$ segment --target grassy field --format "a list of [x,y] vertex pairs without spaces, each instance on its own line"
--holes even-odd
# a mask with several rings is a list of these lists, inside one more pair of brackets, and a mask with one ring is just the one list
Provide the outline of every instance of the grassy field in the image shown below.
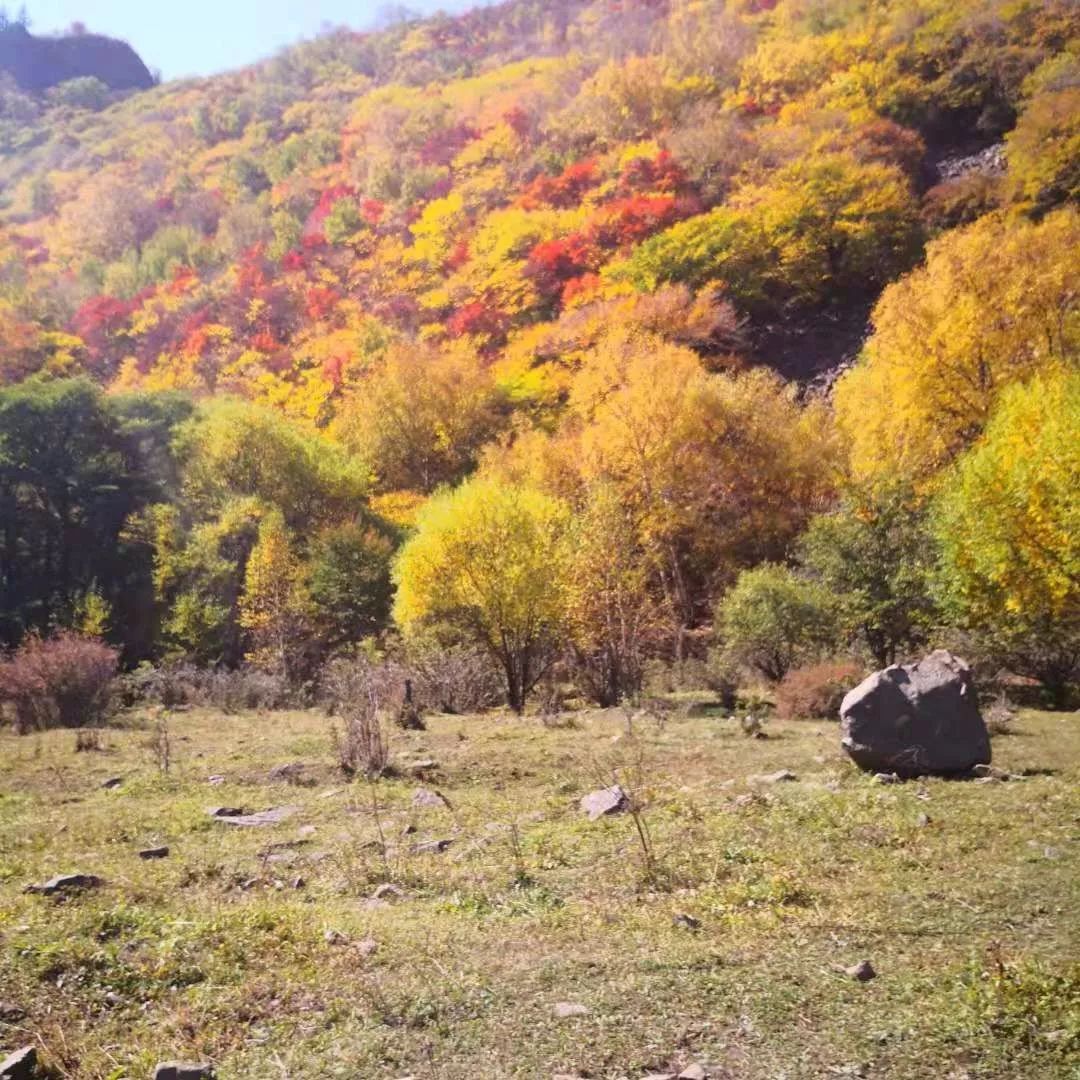
[[[430,719],[428,732],[394,734],[394,761],[436,760],[429,775],[347,784],[334,768],[327,718],[314,712],[227,716],[195,711],[170,717],[170,771],[162,773],[149,717],[129,716],[97,752],[76,753],[74,732],[0,737],[0,1001],[16,1007],[0,1025],[0,1049],[35,1043],[58,1077],[142,1079],[160,1059],[209,1060],[223,1079],[246,1078],[631,1078],[701,1065],[711,1077],[1059,1078],[1080,1076],[1080,921],[1077,856],[1080,827],[1080,717],[1029,712],[994,745],[997,764],[1021,776],[1006,782],[875,783],[845,762],[829,723],[770,723],[766,740],[747,739],[734,721],[709,717],[638,722],[629,737],[621,713],[583,713],[559,729],[501,716]],[[612,779],[614,769],[642,804],[649,854],[629,813],[587,821],[577,799]],[[25,894],[25,885],[74,871],[101,876],[101,887],[69,898]],[[214,821],[206,811],[221,804],[251,810],[293,806],[289,819],[260,829]],[[305,763],[300,782],[269,779],[275,765]],[[865,958],[879,974],[861,983],[842,970]],[[419,787],[442,792],[449,805],[414,806]],[[750,778],[782,769],[798,779],[774,784]],[[139,850],[168,844],[169,857],[143,862]],[[453,841],[442,851],[412,849],[434,839]]]

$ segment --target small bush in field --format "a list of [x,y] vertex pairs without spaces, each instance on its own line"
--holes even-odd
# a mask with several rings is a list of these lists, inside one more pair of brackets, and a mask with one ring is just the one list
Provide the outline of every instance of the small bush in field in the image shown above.
[[783,719],[837,719],[843,696],[861,680],[862,672],[858,665],[845,661],[816,664],[796,669],[788,672],[778,686],[775,693],[777,715]]
[[1013,726],[1016,720],[1016,712],[1005,695],[1001,695],[982,711],[989,734],[999,736],[1013,734]]
[[117,671],[118,653],[101,642],[64,631],[49,639],[29,637],[10,658],[0,664],[0,702],[6,702],[13,712],[15,727],[20,734],[57,727],[70,728],[95,727],[103,723],[110,711],[112,682]]
[[395,691],[395,678],[386,665],[375,665],[362,658],[336,660],[327,665],[321,676],[322,692],[330,710],[342,719],[343,731],[332,725],[331,734],[334,750],[342,772],[351,778],[360,774],[373,780],[387,772],[389,764],[389,749],[383,726],[381,711],[388,698]]

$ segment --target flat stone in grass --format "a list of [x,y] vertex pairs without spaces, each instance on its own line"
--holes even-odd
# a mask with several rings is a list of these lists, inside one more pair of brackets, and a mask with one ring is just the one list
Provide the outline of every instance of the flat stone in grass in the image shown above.
[[32,1045],[28,1045],[14,1052],[0,1063],[0,1079],[5,1080],[32,1080],[36,1069],[37,1061],[36,1048]]
[[693,1063],[677,1075],[677,1080],[707,1080],[708,1073],[704,1067],[697,1063]]
[[209,808],[207,811],[208,816],[218,819],[237,817],[243,816],[246,812],[243,808],[223,806]]
[[579,805],[581,810],[587,814],[590,821],[597,821],[600,817],[626,811],[629,807],[629,800],[627,795],[621,787],[617,785],[589,793],[581,799]]
[[230,814],[226,815],[216,814],[212,815],[223,823],[236,827],[247,828],[264,827],[279,824],[298,812],[299,808],[294,806],[284,806],[248,814]]
[[749,782],[753,783],[772,784],[797,781],[798,777],[795,773],[787,769],[782,769],[773,773],[756,775],[748,778]]
[[442,854],[455,842],[451,839],[437,839],[413,844],[410,850],[414,854]]
[[571,1002],[558,1002],[553,1007],[553,1013],[557,1019],[566,1019],[579,1017],[583,1017],[589,1015],[590,1010],[582,1004]]
[[166,858],[170,855],[170,850],[168,846],[160,846],[143,849],[138,852],[139,858],[143,860],[157,860]]
[[112,790],[120,787],[123,783],[123,778],[119,777],[112,777],[107,779],[102,783],[101,787],[106,790]]
[[216,1075],[213,1066],[207,1063],[162,1062],[156,1066],[153,1076],[153,1080],[214,1080]]
[[57,876],[42,884],[28,886],[24,891],[28,893],[49,896],[59,894],[74,894],[101,886],[104,882],[101,878],[94,875],[77,873]]

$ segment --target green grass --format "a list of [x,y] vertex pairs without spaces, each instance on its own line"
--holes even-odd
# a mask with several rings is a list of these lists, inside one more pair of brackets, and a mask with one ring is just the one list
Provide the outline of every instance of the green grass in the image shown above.
[[[228,1078],[547,1078],[555,1074],[631,1079],[701,1061],[715,1077],[1059,1078],[1080,1076],[1080,919],[1077,907],[1077,824],[1080,819],[1080,725],[1076,716],[1023,713],[1016,734],[995,741],[996,762],[1025,779],[987,784],[934,780],[882,787],[854,770],[840,754],[834,725],[774,722],[765,741],[745,739],[733,722],[711,717],[642,724],[627,738],[621,713],[586,713],[559,730],[505,717],[433,718],[428,733],[395,735],[395,757],[433,756],[441,768],[427,783],[447,796],[451,809],[412,809],[413,779],[347,784],[334,771],[326,718],[314,713],[226,716],[192,711],[172,717],[172,770],[159,774],[147,722],[107,732],[105,752],[75,754],[73,732],[0,737],[0,999],[25,1009],[26,1019],[0,1026],[0,1048],[35,1042],[60,1077],[140,1079],[166,1058],[209,1059]],[[618,768],[643,802],[653,856],[647,862],[630,815],[586,822],[576,801]],[[206,816],[213,805],[299,807],[293,819],[268,829],[236,830]],[[72,870],[101,875],[103,888],[66,901],[22,893],[25,885]],[[294,760],[309,763],[313,786],[268,782],[271,767]],[[363,902],[386,879],[400,884],[408,898],[383,907]],[[797,772],[798,782],[753,786],[746,778],[784,768]],[[411,855],[411,844],[441,837],[456,841],[443,855]],[[863,985],[840,971],[865,957],[880,974]],[[551,1008],[561,1000],[587,1005],[588,1016],[557,1020]],[[165,842],[173,851],[165,861],[141,862],[138,849]],[[697,931],[673,923],[679,913],[701,921]],[[115,792],[100,786],[111,775],[125,778]]]

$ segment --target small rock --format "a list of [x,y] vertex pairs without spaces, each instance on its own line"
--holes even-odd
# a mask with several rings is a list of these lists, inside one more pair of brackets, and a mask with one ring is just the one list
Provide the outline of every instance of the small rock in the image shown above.
[[972,770],[972,774],[978,778],[1005,781],[1012,779],[1012,775],[1006,771],[988,764],[976,764]]
[[410,849],[413,854],[440,854],[446,851],[454,842],[452,839],[436,839],[438,840],[426,841],[412,845]]
[[292,882],[292,888],[295,890],[303,890],[306,886],[306,880],[301,876],[296,876]]
[[120,787],[123,783],[123,778],[119,777],[112,777],[105,780],[101,785],[102,788],[106,790],[112,790]]
[[20,1006],[9,1002],[0,1001],[0,1022],[14,1023],[25,1018],[27,1014],[25,1010]]
[[107,1006],[114,1008],[121,1006],[124,1002],[123,998],[117,993],[113,991],[109,991],[104,994],[103,1000]]
[[372,894],[371,899],[388,903],[408,899],[408,894],[398,886],[392,883],[383,883],[376,888]]
[[651,1073],[644,1077],[643,1080],[678,1080],[677,1074],[668,1072],[670,1073]]
[[98,876],[78,873],[57,876],[42,884],[28,886],[24,891],[28,893],[50,896],[59,893],[75,893],[101,886],[104,882]]
[[0,1079],[5,1080],[32,1080],[36,1070],[37,1060],[36,1048],[32,1044],[15,1051],[0,1064]]
[[895,772],[890,773],[878,772],[873,775],[872,780],[874,783],[886,785],[897,784],[901,783],[901,777]]
[[692,931],[700,930],[702,924],[699,920],[685,913],[678,913],[673,918],[673,924],[677,927]]
[[343,789],[339,788],[328,790],[320,794],[317,798],[324,799],[332,798],[340,794]]
[[849,977],[857,981],[863,982],[867,982],[875,978],[877,974],[871,963],[867,960],[862,960],[857,964],[844,969],[844,973]]
[[305,825],[297,828],[297,838],[302,841],[306,841],[316,834],[317,830],[316,826],[312,825]]
[[153,1080],[214,1080],[216,1074],[212,1065],[205,1063],[164,1062],[157,1065],[153,1075]]
[[324,940],[328,945],[337,946],[346,945],[349,941],[348,936],[335,929],[331,929],[324,932]]
[[412,806],[420,808],[449,808],[449,801],[439,792],[430,789],[420,788],[413,793]]
[[677,1080],[707,1080],[708,1074],[704,1067],[699,1064],[695,1063],[689,1066],[677,1075]]
[[378,947],[377,941],[371,937],[367,937],[355,943],[353,947],[356,952],[363,958],[367,958],[376,952]]
[[629,808],[629,800],[627,795],[621,787],[617,785],[612,787],[598,790],[590,793],[583,797],[579,803],[580,809],[587,814],[590,821],[596,821],[602,816],[624,812]]
[[407,773],[413,775],[421,775],[425,773],[437,770],[440,764],[434,759],[424,759],[407,763],[403,766],[403,770]]
[[153,847],[141,850],[138,853],[140,859],[147,860],[154,860],[167,858],[170,853],[170,847],[164,846]]
[[590,1011],[587,1007],[579,1003],[567,1002],[557,1002],[553,1008],[553,1014],[560,1019],[588,1016]]
[[244,816],[246,812],[243,808],[220,806],[216,807],[208,808],[207,813],[210,817],[219,819],[240,817]]
[[917,827],[924,828],[930,825],[932,819],[925,813],[920,813],[916,820]]
[[223,775],[213,775],[208,777],[206,782],[213,786],[218,786],[226,782],[226,777]]
[[270,770],[267,778],[272,782],[282,782],[296,783],[301,781],[306,767],[301,761],[279,765]]
[[748,778],[750,783],[759,783],[774,784],[784,782],[792,782],[798,779],[797,775],[793,772],[787,769],[782,769],[774,773],[752,776]]

